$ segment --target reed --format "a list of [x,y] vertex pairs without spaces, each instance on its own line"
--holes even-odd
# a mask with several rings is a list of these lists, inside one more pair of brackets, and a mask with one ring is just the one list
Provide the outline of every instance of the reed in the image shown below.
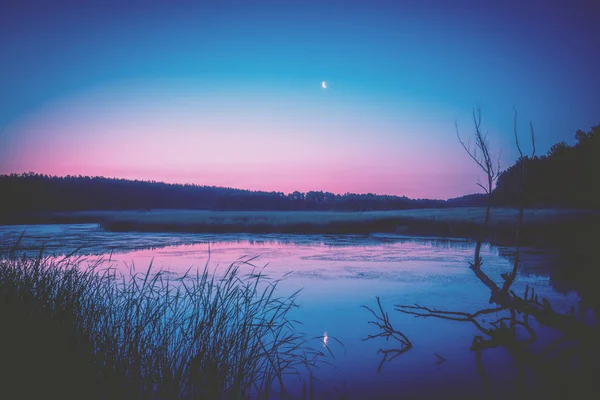
[[289,297],[278,297],[276,291],[278,281],[268,278],[248,260],[241,260],[220,271],[209,272],[209,267],[174,278],[162,271],[153,272],[151,264],[145,273],[135,273],[125,276],[101,261],[90,263],[73,255],[58,259],[40,254],[31,258],[14,249],[0,258],[0,314],[2,321],[0,332],[0,393],[20,393],[24,399],[40,397],[118,399],[262,398],[275,395],[286,397],[286,382],[318,365],[327,355],[319,350],[313,350],[305,336],[296,330],[298,322],[289,319],[289,313],[296,305],[297,292]]

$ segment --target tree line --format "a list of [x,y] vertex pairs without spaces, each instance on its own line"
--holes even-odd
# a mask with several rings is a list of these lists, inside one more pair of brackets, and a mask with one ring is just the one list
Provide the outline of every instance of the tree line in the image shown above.
[[546,155],[530,157],[526,156],[521,157],[510,167],[500,174],[493,195],[494,204],[515,206],[519,200],[521,166],[525,167],[523,190],[523,201],[526,206],[547,207],[587,208],[596,209],[600,208],[600,124],[591,128],[589,132],[578,130],[575,135],[576,143],[570,146],[563,141],[552,146]]
[[[239,210],[299,210],[375,211],[441,207],[484,206],[488,197],[484,194],[471,194],[447,200],[411,199],[405,196],[366,194],[336,194],[321,191],[295,192],[287,194],[280,192],[252,191],[232,188],[121,179],[100,177],[76,176],[57,177],[29,172],[21,174],[0,175],[0,212],[34,212],[57,211],[167,209]],[[525,167],[522,199],[526,207],[600,208],[600,124],[586,133],[580,130],[575,134],[576,142],[572,147],[563,141],[552,146],[546,155],[530,157],[526,155],[521,157],[510,167],[499,173],[496,185],[492,193],[492,203],[497,206],[517,206],[520,200],[522,163]]]
[[185,184],[168,184],[163,182],[131,180],[100,177],[72,176],[60,177],[31,173],[0,175],[0,203],[2,212],[33,212],[56,211],[167,209],[242,210],[329,210],[352,211],[393,210],[416,208],[440,207],[445,205],[445,200],[413,199],[403,196],[346,193],[342,195],[319,191],[310,191],[306,193],[296,191],[287,195],[281,192],[252,191],[231,188]]

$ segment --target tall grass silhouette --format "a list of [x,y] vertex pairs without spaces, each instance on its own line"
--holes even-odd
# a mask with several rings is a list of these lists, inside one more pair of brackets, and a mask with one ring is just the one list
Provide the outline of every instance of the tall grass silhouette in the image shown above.
[[190,270],[176,279],[164,271],[153,272],[151,264],[145,273],[132,272],[128,277],[101,262],[89,263],[73,255],[59,259],[39,253],[35,258],[19,252],[16,246],[0,257],[0,314],[2,321],[0,332],[0,393],[16,393],[23,398],[57,396],[61,398],[116,399],[266,398],[274,395],[286,397],[286,382],[308,369],[312,380],[312,369],[325,361],[327,354],[310,346],[309,341],[296,329],[298,322],[289,319],[289,313],[296,305],[297,292],[287,297],[277,297],[276,290],[279,281],[268,278],[248,260],[239,260],[220,272],[210,272],[208,266],[194,273]]

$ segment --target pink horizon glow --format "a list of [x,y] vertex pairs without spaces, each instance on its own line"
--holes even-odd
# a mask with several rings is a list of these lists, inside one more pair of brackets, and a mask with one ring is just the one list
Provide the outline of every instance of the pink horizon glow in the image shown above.
[[160,92],[154,97],[136,91],[115,93],[102,91],[53,103],[7,126],[9,154],[0,160],[0,173],[32,172],[61,176],[72,175],[99,176],[282,192],[321,190],[336,193],[370,193],[444,199],[477,192],[477,171],[460,148],[452,134],[452,123],[433,123],[426,113],[408,105],[399,112],[384,104],[365,109],[347,101],[341,104],[330,99],[295,99],[283,101],[275,96],[252,97],[241,95],[213,95],[209,98],[188,94]]
[[[173,172],[172,174],[161,172],[154,173],[121,171],[79,168],[55,169],[50,167],[45,169],[27,169],[4,171],[0,169],[0,174],[33,172],[56,176],[78,175],[87,176],[162,182],[172,184],[191,184],[261,191],[291,193],[295,191],[303,192],[314,191],[330,192],[336,194],[354,193],[361,194],[371,193],[381,195],[395,195],[415,198],[446,199],[476,192],[476,175],[440,175],[426,176],[404,175],[389,173],[394,176],[389,179],[385,176],[375,174],[371,171],[354,171],[350,173],[336,172],[329,174],[301,174],[297,173],[284,176],[276,173],[251,174],[239,173],[211,173],[199,174]],[[467,192],[460,190],[464,187],[468,187]],[[464,184],[457,188],[456,182]],[[446,195],[439,196],[445,191]],[[390,184],[391,180],[397,184]]]

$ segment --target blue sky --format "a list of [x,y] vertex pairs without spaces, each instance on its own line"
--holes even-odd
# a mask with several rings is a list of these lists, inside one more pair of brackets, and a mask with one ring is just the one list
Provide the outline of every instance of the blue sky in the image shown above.
[[[290,1],[184,2],[150,1],[57,2],[4,1],[0,7],[0,50],[3,62],[0,78],[0,173],[32,171],[55,174],[94,174],[271,190],[321,190],[405,194],[411,197],[448,197],[477,191],[477,172],[455,140],[454,120],[464,136],[472,134],[471,109],[480,105],[493,147],[502,149],[502,165],[507,168],[516,158],[512,135],[513,106],[519,111],[519,130],[526,135],[529,120],[535,125],[539,152],[546,152],[552,144],[562,140],[572,143],[575,131],[600,123],[600,34],[597,29],[599,7],[591,1],[506,1],[456,1],[332,2]],[[325,91],[319,85],[324,79],[329,85]]]

